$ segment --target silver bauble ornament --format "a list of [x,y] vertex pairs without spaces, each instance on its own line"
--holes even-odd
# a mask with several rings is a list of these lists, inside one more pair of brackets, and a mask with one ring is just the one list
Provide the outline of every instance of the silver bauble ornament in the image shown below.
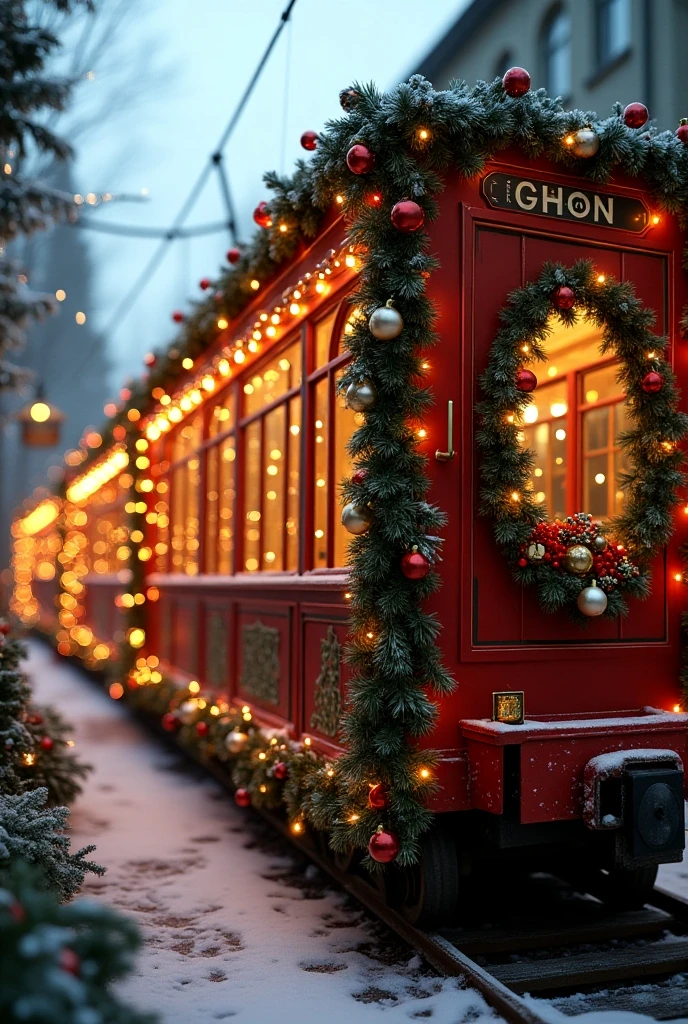
[[599,135],[591,128],[582,128],[573,133],[573,142],[571,145],[571,150],[578,158],[591,158],[598,152],[600,144]]
[[248,735],[240,730],[235,729],[227,734],[225,738],[225,746],[229,753],[234,754],[240,753],[248,739]]
[[605,550],[607,546],[607,541],[605,537],[601,535],[597,535],[594,539],[592,543],[593,548],[598,552],[601,552]]
[[368,323],[369,329],[373,336],[379,340],[393,340],[400,334],[404,326],[403,320],[399,312],[393,307],[390,299],[386,305],[375,310],[371,316]]
[[526,552],[528,560],[532,562],[539,562],[543,560],[545,553],[545,546],[539,543],[531,543],[528,547]]
[[608,603],[607,596],[603,590],[597,586],[594,580],[591,586],[583,588],[578,595],[577,600],[577,605],[582,614],[588,617],[596,617],[601,615],[605,612]]
[[361,535],[366,533],[370,527],[372,522],[372,516],[368,509],[356,507],[353,503],[349,503],[342,509],[341,520],[342,524],[348,532],[354,535]]
[[180,705],[177,713],[180,720],[184,725],[188,725],[192,723],[197,713],[198,708],[196,702],[191,700],[186,700]]
[[347,388],[346,395],[347,406],[355,412],[364,412],[368,411],[374,407],[376,400],[376,391],[373,385],[368,382],[364,381],[357,383],[353,383]]
[[572,573],[578,575],[583,575],[589,571],[593,563],[593,556],[589,549],[585,545],[579,544],[575,544],[568,548],[565,555],[565,565],[567,570]]

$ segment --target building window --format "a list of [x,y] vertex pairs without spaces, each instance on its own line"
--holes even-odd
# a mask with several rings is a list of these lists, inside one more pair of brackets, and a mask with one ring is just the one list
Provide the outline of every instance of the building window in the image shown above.
[[629,0],[596,0],[596,25],[597,59],[598,67],[604,67],[627,50],[631,43],[630,22],[630,5]]
[[540,382],[523,414],[522,437],[524,445],[534,452],[533,472],[528,485],[533,492],[537,503],[546,505],[550,516],[562,518],[580,511],[588,512],[599,521],[621,512],[624,494],[621,484],[622,476],[628,469],[627,459],[618,442],[619,434],[630,426],[624,392],[617,381],[618,364],[600,357],[601,332],[591,324],[583,322],[569,329],[557,324],[546,342],[547,363],[532,366]]
[[494,68],[493,77],[502,78],[506,72],[508,70],[516,64],[511,50],[504,50],[495,63]]
[[550,96],[559,96],[565,100],[571,95],[571,26],[569,16],[562,6],[557,6],[548,13],[543,26],[541,44],[543,77],[546,89]]

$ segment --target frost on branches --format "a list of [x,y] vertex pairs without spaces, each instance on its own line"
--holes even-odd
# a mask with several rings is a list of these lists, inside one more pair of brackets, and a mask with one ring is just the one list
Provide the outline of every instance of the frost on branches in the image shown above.
[[67,807],[46,808],[47,790],[43,788],[15,796],[0,795],[0,885],[7,876],[7,872],[19,859],[40,867],[44,874],[46,886],[61,899],[70,899],[78,892],[87,873],[104,874],[105,868],[85,858],[96,848],[90,845],[72,853],[69,838],[66,832],[69,815]]
[[[67,103],[71,83],[68,79],[50,78],[43,73],[45,61],[59,45],[57,38],[48,30],[35,23],[31,15],[39,10],[24,0],[0,0],[0,390],[15,389],[23,383],[20,371],[6,360],[6,354],[22,346],[28,325],[51,309],[48,296],[37,295],[27,290],[19,268],[7,253],[7,245],[20,236],[28,236],[58,220],[74,218],[76,209],[72,197],[29,179],[23,172],[26,161],[37,154],[46,154],[64,160],[71,152],[66,142],[52,132],[45,124],[45,111],[62,111]],[[61,10],[70,10],[70,0],[53,0],[53,5]]]
[[152,1024],[154,1018],[148,1014],[140,1014],[124,1004],[113,985],[131,971],[133,955],[141,944],[139,932],[133,923],[103,905],[84,899],[62,906],[46,891],[40,873],[25,864],[17,864],[0,889],[0,1019],[7,1024],[29,1021],[39,1024],[95,1024],[106,1021],[110,1024]]

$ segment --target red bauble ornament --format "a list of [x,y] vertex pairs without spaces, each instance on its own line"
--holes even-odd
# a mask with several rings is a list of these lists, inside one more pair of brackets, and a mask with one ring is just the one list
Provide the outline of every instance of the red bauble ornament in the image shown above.
[[200,289],[205,291],[210,287],[212,283],[210,279],[205,277],[200,280],[199,285]]
[[370,789],[368,797],[368,803],[370,808],[375,809],[385,809],[388,805],[388,796],[386,788],[382,783],[378,783]]
[[517,563],[519,567],[526,567],[528,564],[528,560],[525,558],[519,558],[518,563]]
[[10,625],[3,621],[0,625],[0,634],[5,635],[9,634],[10,630]]
[[168,712],[162,716],[161,723],[164,730],[171,732],[176,730],[180,723],[176,715],[172,712]]
[[43,723],[43,719],[42,715],[36,713],[29,716],[28,718],[28,722],[33,725],[40,725]]
[[204,721],[200,721],[196,723],[196,728],[197,734],[201,737],[207,736],[209,732],[209,728],[208,724]]
[[184,313],[176,309],[172,314],[172,318],[175,323],[182,323],[184,320]]
[[249,792],[244,788],[239,788],[235,791],[234,798],[236,805],[243,808],[248,808],[251,804],[251,797]]
[[300,136],[300,143],[303,148],[308,151],[314,151],[317,147],[318,135],[315,131],[307,130]]
[[80,972],[81,964],[80,958],[75,951],[68,947],[64,947],[59,954],[59,965],[62,971],[78,976]]
[[649,117],[649,112],[646,106],[639,102],[634,102],[627,105],[623,112],[623,119],[625,123],[629,128],[636,129],[642,127],[647,121]]
[[10,915],[17,923],[22,923],[26,918],[26,911],[20,902],[14,899],[7,908]]
[[283,762],[277,762],[273,768],[273,774],[276,779],[281,780],[285,780],[288,775],[288,766]]
[[664,383],[664,379],[661,374],[655,371],[650,371],[642,378],[641,385],[643,391],[648,394],[654,394],[660,391]]
[[384,864],[392,862],[397,857],[399,850],[399,842],[397,836],[393,833],[385,831],[381,825],[376,832],[371,836],[368,847],[370,856],[376,861]]
[[512,97],[517,98],[522,96],[529,91],[531,83],[531,78],[529,73],[524,68],[518,67],[511,67],[504,75],[502,81],[503,87],[506,93]]
[[357,469],[353,474],[351,480],[354,485],[362,485],[367,476],[367,469]]
[[361,175],[369,173],[373,169],[375,162],[375,155],[364,145],[359,143],[352,146],[349,150],[346,157],[346,162],[348,167],[351,172],[357,175]]
[[240,250],[235,247],[228,249],[226,255],[227,261],[232,265],[237,263],[240,258],[241,254]]
[[526,369],[522,369],[517,372],[516,376],[515,385],[517,389],[522,392],[529,393],[536,389],[538,382],[536,375],[530,370]]
[[261,201],[254,210],[253,215],[254,222],[259,226],[263,228],[271,227],[272,221],[268,205],[265,201]]
[[688,119],[681,119],[678,127],[676,131],[676,136],[683,144],[688,146]]
[[155,366],[156,361],[156,357],[154,353],[150,352],[144,356],[144,364],[149,367]]
[[431,565],[428,559],[421,553],[416,550],[405,553],[401,560],[401,570],[404,576],[411,580],[419,580],[424,578],[430,571]]
[[399,202],[392,208],[391,215],[391,219],[394,226],[399,230],[405,233],[409,233],[414,232],[423,226],[425,214],[423,210],[415,201],[409,200],[404,200]]
[[40,746],[43,751],[50,752],[54,746],[54,742],[52,738],[48,736],[43,736],[40,741]]
[[561,285],[554,289],[551,296],[551,300],[556,309],[569,309],[573,307],[575,303],[575,292],[569,286]]

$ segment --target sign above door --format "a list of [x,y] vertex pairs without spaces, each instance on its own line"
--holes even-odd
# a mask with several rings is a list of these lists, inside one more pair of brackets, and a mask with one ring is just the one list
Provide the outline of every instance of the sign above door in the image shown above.
[[614,228],[639,233],[648,226],[650,215],[649,210],[640,199],[526,178],[500,172],[491,172],[482,180],[482,190],[485,198],[492,207]]

